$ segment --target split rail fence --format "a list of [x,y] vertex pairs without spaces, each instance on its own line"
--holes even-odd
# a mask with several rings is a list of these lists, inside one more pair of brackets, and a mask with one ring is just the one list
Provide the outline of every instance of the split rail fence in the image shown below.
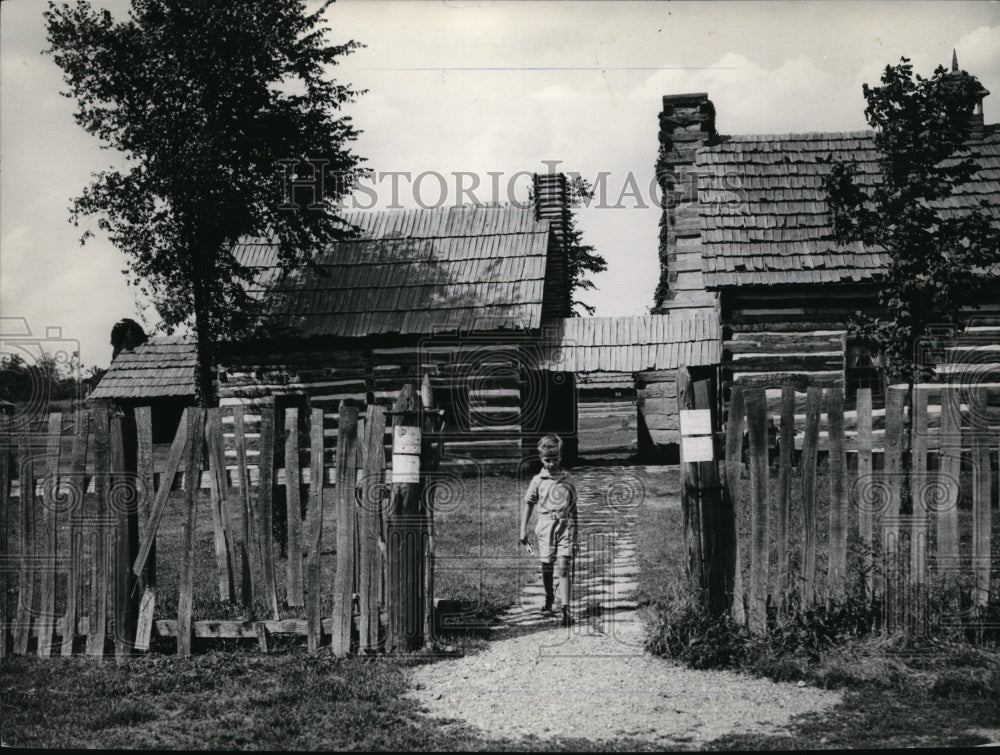
[[[335,412],[321,407],[276,409],[273,400],[208,409],[186,408],[166,458],[154,459],[151,407],[122,411],[103,403],[65,418],[57,412],[15,431],[10,417],[0,427],[0,544],[3,599],[0,603],[0,656],[17,653],[103,656],[112,646],[118,658],[149,649],[153,637],[175,637],[178,654],[189,655],[194,638],[250,638],[266,651],[273,635],[305,635],[310,652],[328,643],[334,655],[413,649],[434,639],[434,604],[433,475],[440,460],[443,417],[425,380],[419,395],[412,385],[404,386],[391,410],[342,400]],[[170,617],[156,614],[165,597],[157,584],[157,540],[168,508],[180,517],[180,548],[170,556],[178,562],[176,611]],[[212,574],[220,605],[240,619],[194,620],[195,574]],[[213,564],[198,564],[198,515],[207,507],[211,517]],[[274,521],[282,487],[286,517],[285,572],[279,575]],[[336,520],[332,580],[325,520]],[[387,482],[386,424],[393,429],[393,472]],[[203,471],[209,476],[210,501],[198,500]],[[171,494],[180,475],[182,493]],[[282,480],[277,461],[283,458]],[[335,485],[326,484],[332,471]]]

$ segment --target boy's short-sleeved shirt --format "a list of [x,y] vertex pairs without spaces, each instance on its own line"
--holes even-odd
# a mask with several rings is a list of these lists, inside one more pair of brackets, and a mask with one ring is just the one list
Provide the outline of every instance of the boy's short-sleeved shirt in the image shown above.
[[548,518],[562,518],[575,519],[576,514],[577,496],[575,481],[570,473],[565,470],[561,470],[553,476],[547,468],[543,467],[539,473],[534,476],[530,482],[525,498],[526,504],[535,506],[540,519],[544,516]]

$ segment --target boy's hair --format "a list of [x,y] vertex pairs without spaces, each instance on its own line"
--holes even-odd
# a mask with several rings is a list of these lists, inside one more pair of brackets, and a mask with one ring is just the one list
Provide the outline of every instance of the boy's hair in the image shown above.
[[561,455],[563,448],[563,442],[559,435],[555,434],[548,434],[540,439],[537,445],[538,450],[540,450],[544,447],[548,447],[554,445],[557,447],[558,451]]

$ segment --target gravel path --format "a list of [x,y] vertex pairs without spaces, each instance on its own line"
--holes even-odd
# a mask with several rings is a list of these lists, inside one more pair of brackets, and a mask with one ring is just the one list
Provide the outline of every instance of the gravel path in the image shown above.
[[576,471],[581,491],[580,510],[581,552],[577,559],[573,601],[574,627],[564,628],[538,614],[543,592],[538,580],[524,588],[520,602],[504,615],[486,650],[481,653],[414,668],[411,692],[431,716],[459,720],[482,731],[486,736],[517,738],[533,734],[544,739],[581,737],[597,741],[633,737],[667,746],[694,746],[729,733],[779,733],[795,715],[831,707],[841,700],[841,694],[727,672],[690,670],[642,652],[643,627],[634,598],[638,570],[634,537],[636,521],[647,501],[650,476],[663,473],[660,467],[598,467]]

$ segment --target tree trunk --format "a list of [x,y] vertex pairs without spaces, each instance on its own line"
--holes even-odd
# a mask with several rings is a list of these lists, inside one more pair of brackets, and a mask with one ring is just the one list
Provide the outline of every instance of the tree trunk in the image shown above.
[[196,370],[195,401],[198,406],[206,408],[218,406],[218,400],[214,388],[215,335],[211,328],[207,293],[204,284],[196,280],[193,287],[194,297],[194,328],[196,340]]

